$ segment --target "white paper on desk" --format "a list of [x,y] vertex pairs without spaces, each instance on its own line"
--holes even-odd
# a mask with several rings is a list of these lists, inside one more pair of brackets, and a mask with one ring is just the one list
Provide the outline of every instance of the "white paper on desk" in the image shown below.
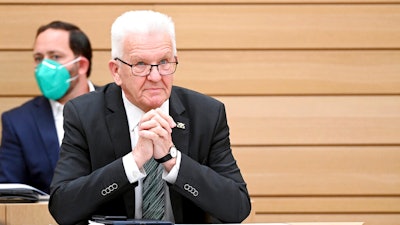
[[98,223],[94,221],[90,220],[88,222],[89,225],[105,225],[102,223]]
[[27,202],[48,201],[50,196],[46,193],[40,190],[29,185],[17,183],[1,183],[0,186],[0,202]]

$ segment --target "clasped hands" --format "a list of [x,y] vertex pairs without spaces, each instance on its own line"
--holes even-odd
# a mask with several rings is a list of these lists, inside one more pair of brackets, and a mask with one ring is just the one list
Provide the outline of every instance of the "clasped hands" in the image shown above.
[[[153,109],[144,114],[140,121],[138,125],[138,131],[139,137],[135,147],[132,151],[134,158],[138,168],[142,168],[145,163],[152,158],[158,159],[163,157],[168,154],[170,148],[173,144],[172,139],[172,130],[176,125],[172,117],[162,112],[158,107],[157,109]],[[175,165],[176,159],[172,159],[162,164],[168,172]]]

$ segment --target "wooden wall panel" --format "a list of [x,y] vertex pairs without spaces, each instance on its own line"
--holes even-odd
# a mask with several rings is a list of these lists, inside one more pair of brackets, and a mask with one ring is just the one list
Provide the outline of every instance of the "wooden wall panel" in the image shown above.
[[1,101],[0,108],[0,114],[4,113],[3,112],[15,107],[16,107],[31,99],[31,97],[0,97],[0,103]]
[[260,210],[258,210],[259,214],[276,213],[290,213],[298,209],[299,204],[303,206],[300,212],[305,213],[324,213],[328,212],[337,213],[361,213],[371,211],[381,213],[391,213],[400,212],[400,197],[364,197],[366,196],[358,197],[339,197],[335,198],[323,197],[307,197],[309,196],[301,198],[295,197],[272,197],[267,199],[255,197],[254,200],[255,204],[253,205]]
[[[400,51],[376,50],[342,51],[335,50],[323,51],[302,50],[294,51],[279,50],[275,51],[268,50],[252,51],[194,51],[185,50],[178,52],[179,63],[175,78],[175,84],[194,89],[203,93],[216,96],[225,95],[302,95],[387,94],[400,94],[400,55]],[[31,51],[0,51],[0,95],[12,95],[32,96],[40,93],[33,76],[34,65]],[[94,51],[91,80],[98,86],[113,81],[108,69],[108,61],[110,57],[110,50]]]
[[233,150],[252,196],[284,197],[295,196],[373,196],[400,196],[400,146],[248,146],[244,147],[234,146]]
[[[399,145],[400,141],[400,97],[395,96],[359,97],[334,96],[312,97],[301,97],[280,96],[276,97],[219,97],[226,105],[228,118],[231,131],[232,145],[332,145]],[[20,105],[21,98],[3,98],[4,107]]]
[[305,222],[305,225],[309,222],[323,221],[328,224],[333,221],[338,222],[364,222],[363,225],[398,225],[400,220],[400,213],[381,213],[383,214],[375,213],[330,213],[292,213],[256,214],[254,217],[254,223],[276,223],[278,222],[285,223],[288,221]]
[[81,5],[64,5],[61,10],[60,5],[49,5],[0,5],[0,20],[6,29],[0,29],[0,36],[4,38],[0,43],[0,49],[30,49],[37,26],[54,19],[67,20],[78,24],[91,38],[95,49],[110,49],[110,26],[117,16],[130,9],[154,9],[168,14],[174,18],[177,30],[178,48],[183,49],[302,49],[306,48],[319,49],[342,48],[346,49],[363,48],[400,48],[400,5],[394,4],[371,5],[355,4],[344,5],[336,4],[299,5],[283,4],[266,4],[248,5],[244,4],[214,5],[167,5],[93,5],[85,7]]
[[0,224],[6,224],[6,207],[4,205],[0,205]]
[[389,48],[398,47],[400,43],[399,37],[400,29],[397,25],[400,23],[400,11],[397,5],[284,5],[272,5],[217,5],[212,7],[204,6],[196,7],[195,11],[191,10],[191,6],[155,6],[155,9],[165,12],[176,19],[177,28],[180,33],[177,37],[181,47],[213,49],[223,48],[234,49],[256,49],[333,48]]
[[261,96],[257,97],[219,97],[226,105],[228,118],[230,122],[232,143],[240,145],[355,145],[385,145],[389,144],[396,145],[400,144],[400,96],[288,96],[266,97]]

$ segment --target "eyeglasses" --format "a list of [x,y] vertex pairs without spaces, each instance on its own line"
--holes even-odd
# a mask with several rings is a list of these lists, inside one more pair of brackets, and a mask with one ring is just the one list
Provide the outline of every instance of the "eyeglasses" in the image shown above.
[[175,56],[175,62],[169,62],[165,60],[162,61],[158,64],[146,64],[144,63],[130,64],[124,61],[117,57],[117,58],[114,59],[117,60],[132,68],[131,69],[132,75],[137,76],[142,76],[140,77],[148,76],[151,72],[153,66],[156,67],[160,75],[164,76],[173,74],[176,70],[178,62]]

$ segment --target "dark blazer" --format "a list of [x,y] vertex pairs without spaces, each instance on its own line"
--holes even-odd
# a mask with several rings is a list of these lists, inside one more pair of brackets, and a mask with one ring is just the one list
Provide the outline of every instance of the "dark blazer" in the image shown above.
[[43,95],[30,100],[19,107],[13,109],[2,114],[2,140],[0,148],[0,183],[25,183],[48,193],[53,173],[59,154],[59,143],[51,107],[49,102]]
[[[126,114],[123,104],[120,87],[112,83],[98,91],[81,96],[70,101],[64,107],[64,124],[65,134],[51,187],[51,195],[49,205],[50,212],[59,224],[87,224],[87,220],[94,214],[107,215],[125,215],[133,219],[135,201],[134,188],[138,183],[130,184],[125,174],[122,161],[122,157],[131,151],[130,137]],[[239,223],[247,217],[251,209],[250,200],[246,186],[232,153],[230,145],[229,132],[224,105],[220,102],[202,94],[178,87],[173,87],[170,99],[170,114],[176,122],[184,124],[181,128],[174,128],[172,134],[173,142],[182,153],[180,170],[175,184],[169,186],[172,206],[175,219],[175,223],[195,223],[220,222]]]

